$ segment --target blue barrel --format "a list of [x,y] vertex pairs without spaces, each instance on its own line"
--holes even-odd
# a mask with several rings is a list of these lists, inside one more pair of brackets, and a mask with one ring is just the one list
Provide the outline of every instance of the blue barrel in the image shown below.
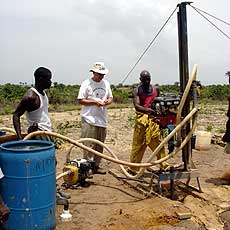
[[55,229],[56,223],[56,180],[55,153],[54,144],[48,141],[34,140],[29,140],[25,141],[17,141],[7,142],[1,145],[0,146],[0,165],[5,177],[0,180],[0,191],[4,201],[10,209],[11,212],[8,220],[2,228],[6,230],[46,230]]

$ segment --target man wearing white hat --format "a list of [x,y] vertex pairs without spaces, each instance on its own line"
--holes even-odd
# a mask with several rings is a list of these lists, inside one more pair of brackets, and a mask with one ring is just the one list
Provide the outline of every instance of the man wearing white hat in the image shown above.
[[[107,115],[107,106],[112,103],[113,97],[109,82],[103,78],[109,71],[105,66],[103,62],[95,62],[90,70],[93,74],[91,78],[84,81],[81,85],[78,96],[79,103],[82,105],[81,117],[82,119],[81,138],[93,138],[98,140],[104,143],[106,137]],[[88,160],[95,160],[95,167],[94,174],[104,174],[107,172],[100,167],[101,158],[89,152],[84,151],[84,158]],[[97,144],[93,144],[93,149],[99,152],[103,153],[103,147]],[[92,144],[89,145],[92,146]]]

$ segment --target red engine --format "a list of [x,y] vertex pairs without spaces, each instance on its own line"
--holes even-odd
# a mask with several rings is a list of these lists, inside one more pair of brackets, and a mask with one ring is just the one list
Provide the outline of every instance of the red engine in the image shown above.
[[152,102],[151,107],[154,111],[154,113],[155,121],[159,124],[161,128],[165,128],[169,125],[175,124],[176,122],[176,118],[177,108],[180,102],[180,97],[174,94],[167,94],[165,95],[160,97],[156,97]]

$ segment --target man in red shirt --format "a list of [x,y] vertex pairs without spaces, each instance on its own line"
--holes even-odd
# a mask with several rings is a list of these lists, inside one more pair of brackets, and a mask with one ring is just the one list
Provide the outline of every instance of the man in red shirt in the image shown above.
[[[150,83],[151,79],[151,75],[147,70],[143,70],[140,74],[140,83],[136,89],[134,89],[133,96],[133,102],[136,112],[136,118],[134,132],[133,137],[132,148],[130,156],[130,161],[133,163],[140,163],[142,159],[147,146],[153,151],[155,150],[157,146],[161,143],[161,132],[158,124],[152,119],[150,115],[154,113],[153,109],[151,107],[151,103],[155,97],[159,96],[159,88],[153,87]],[[162,158],[166,156],[165,150],[163,147],[157,155],[158,159]],[[140,167],[130,167],[128,171],[132,174],[136,174]],[[162,162],[160,166],[162,169],[166,170],[170,167],[167,162]]]

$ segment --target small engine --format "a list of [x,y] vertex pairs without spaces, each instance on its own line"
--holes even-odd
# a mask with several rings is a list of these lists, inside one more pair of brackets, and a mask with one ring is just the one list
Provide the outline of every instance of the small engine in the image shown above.
[[95,169],[95,161],[91,160],[81,159],[74,159],[65,165],[63,169],[63,173],[69,170],[73,171],[68,175],[66,175],[63,177],[64,181],[64,186],[67,187],[78,185],[84,186],[86,182],[85,180],[88,178],[92,178],[92,174],[94,169]]
[[[180,103],[180,97],[174,94],[167,94],[165,95],[160,97],[156,97],[152,102],[151,107],[154,111],[154,121],[159,124],[160,127],[162,131],[162,136],[167,135],[171,132],[172,132],[174,128],[176,123],[177,109]],[[168,142],[168,147],[169,153],[173,152],[175,145],[174,141],[174,137],[172,137]]]
[[156,97],[152,102],[151,104],[151,108],[154,110],[154,114],[156,122],[160,125],[161,128],[165,128],[169,125],[177,123],[176,122],[176,118],[177,108],[180,102],[180,97],[174,94],[167,94],[165,95],[160,97]]

